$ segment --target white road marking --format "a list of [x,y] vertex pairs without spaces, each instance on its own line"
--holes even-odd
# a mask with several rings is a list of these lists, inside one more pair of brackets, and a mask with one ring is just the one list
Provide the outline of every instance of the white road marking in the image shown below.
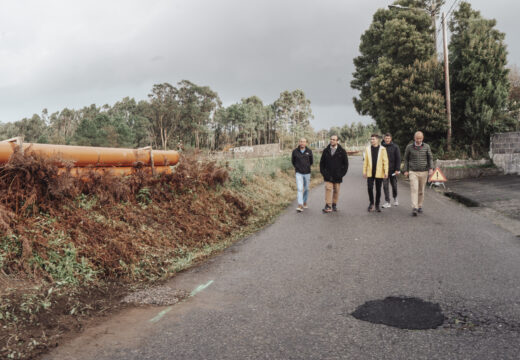
[[[149,320],[150,322],[155,323],[157,322],[169,312],[173,309],[173,305],[161,311],[153,318]],[[208,287],[215,281],[213,280],[212,280],[208,282],[208,283],[200,285],[196,288],[190,293],[189,297],[193,297],[194,296]]]

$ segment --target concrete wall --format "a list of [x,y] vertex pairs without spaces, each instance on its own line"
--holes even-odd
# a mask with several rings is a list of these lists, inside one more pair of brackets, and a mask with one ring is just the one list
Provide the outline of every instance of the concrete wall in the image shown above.
[[490,156],[496,166],[500,168],[507,174],[520,174],[520,132],[512,132],[508,133],[502,133],[496,134],[491,137]]
[[434,167],[439,167],[448,180],[454,180],[468,178],[476,178],[484,176],[491,176],[500,174],[501,170],[495,167],[485,167],[492,164],[491,160],[482,159],[480,160],[458,160],[436,160],[434,163]]

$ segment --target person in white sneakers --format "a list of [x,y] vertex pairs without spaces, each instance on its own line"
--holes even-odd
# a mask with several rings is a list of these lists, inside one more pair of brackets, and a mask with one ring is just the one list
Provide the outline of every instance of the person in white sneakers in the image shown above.
[[375,134],[371,134],[371,146],[366,147],[363,166],[363,176],[367,181],[369,199],[370,203],[368,207],[368,212],[374,212],[374,199],[373,188],[375,182],[376,188],[375,211],[381,212],[380,208],[381,186],[384,179],[388,178],[388,159],[386,149],[379,144],[379,135]]
[[401,162],[400,148],[396,144],[392,142],[392,136],[389,132],[384,135],[383,141],[381,145],[386,148],[388,158],[389,162],[389,177],[383,180],[383,187],[385,198],[385,203],[381,206],[384,208],[391,208],[390,200],[389,183],[392,188],[393,203],[395,207],[399,205],[397,197],[398,192],[397,185],[397,179],[400,172]]
[[306,146],[308,141],[304,138],[300,138],[298,147],[292,151],[292,163],[295,169],[296,182],[297,186],[297,196],[298,202],[297,211],[302,212],[304,208],[307,208],[307,202],[309,190],[311,171],[311,167],[313,163],[313,152]]

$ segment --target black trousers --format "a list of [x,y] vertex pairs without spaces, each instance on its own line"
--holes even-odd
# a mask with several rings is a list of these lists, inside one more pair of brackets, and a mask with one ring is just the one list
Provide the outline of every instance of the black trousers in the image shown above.
[[383,180],[383,188],[386,202],[390,202],[389,186],[389,182],[392,188],[392,194],[394,199],[397,198],[397,175],[392,176],[389,174],[388,178]]
[[381,195],[381,187],[384,179],[380,178],[371,177],[367,179],[368,191],[370,203],[370,205],[374,205],[374,198],[373,189],[374,183],[375,181],[376,189],[376,194],[375,205],[379,207]]

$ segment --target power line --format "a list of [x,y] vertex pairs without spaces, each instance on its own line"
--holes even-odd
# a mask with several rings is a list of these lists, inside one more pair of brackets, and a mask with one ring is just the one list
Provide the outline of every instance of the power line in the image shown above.
[[[445,16],[445,21],[448,22],[449,22],[450,18],[453,14],[451,13],[455,10],[455,6],[462,1],[460,0],[454,0],[452,3],[452,4]],[[437,31],[437,36],[439,35],[442,29],[442,25]]]
[[445,18],[447,22],[449,20],[452,15],[452,13],[455,9],[454,7],[456,4],[461,2],[461,0],[455,0],[450,8],[450,9],[447,13]]
[[447,13],[447,17],[446,15],[447,18],[451,12],[452,11],[454,7],[457,2],[460,2],[460,0],[454,0],[450,8]]

